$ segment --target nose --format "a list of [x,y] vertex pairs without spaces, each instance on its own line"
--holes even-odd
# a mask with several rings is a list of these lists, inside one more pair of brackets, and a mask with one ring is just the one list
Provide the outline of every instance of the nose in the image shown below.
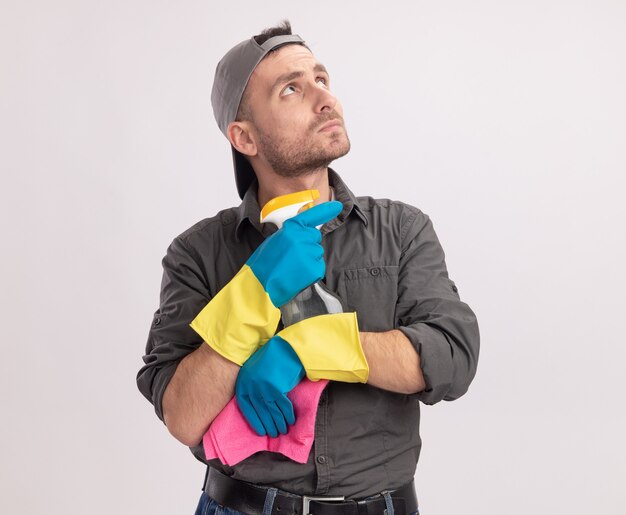
[[318,91],[316,99],[315,110],[316,113],[331,112],[333,111],[337,103],[337,97],[329,90],[323,87],[318,86],[317,89]]

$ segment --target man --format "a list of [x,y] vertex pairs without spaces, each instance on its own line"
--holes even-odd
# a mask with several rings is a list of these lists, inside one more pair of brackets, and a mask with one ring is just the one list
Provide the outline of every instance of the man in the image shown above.
[[[479,346],[478,326],[473,311],[460,300],[456,286],[448,276],[443,252],[429,218],[418,209],[400,202],[355,196],[329,164],[350,150],[341,104],[333,93],[328,72],[286,22],[232,48],[218,64],[211,100],[219,127],[231,143],[238,191],[243,200],[239,207],[227,209],[191,227],[173,241],[164,257],[160,307],[154,315],[138,385],[174,437],[191,448],[194,455],[209,466],[197,513],[214,513],[220,505],[231,509],[226,513],[418,513],[413,480],[421,446],[419,434],[419,401],[429,404],[458,398],[466,392],[476,372]],[[323,247],[324,270],[317,272],[329,289],[337,293],[357,318],[359,331],[351,351],[365,356],[367,373],[353,382],[331,381],[320,398],[315,421],[315,441],[306,464],[299,464],[277,453],[262,451],[231,467],[205,457],[201,439],[211,423],[234,395],[237,378],[276,330],[277,308],[317,277],[291,274],[279,266],[258,268],[258,257],[267,250],[294,260],[296,270],[310,270],[318,256],[316,245]],[[300,256],[280,244],[284,231],[259,222],[260,207],[276,196],[307,189],[319,189],[318,205],[309,210],[326,209],[331,199],[341,202],[339,214],[322,213],[325,223],[318,232],[319,219],[293,229],[302,238],[319,236],[301,247],[314,249]],[[207,324],[220,325],[223,317],[211,316],[213,306],[230,311],[227,320],[239,317],[244,321],[225,330],[213,327],[215,337],[199,337],[196,321],[208,311]],[[237,280],[257,280],[258,299],[253,302],[234,293]],[[294,289],[279,300],[268,284]],[[266,364],[279,378],[281,361]]]

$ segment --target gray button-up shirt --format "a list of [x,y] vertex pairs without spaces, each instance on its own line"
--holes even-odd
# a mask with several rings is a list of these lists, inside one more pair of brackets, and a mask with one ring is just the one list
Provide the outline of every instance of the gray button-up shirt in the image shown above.
[[[395,393],[364,384],[330,382],[322,394],[317,413],[314,446],[306,464],[298,464],[278,453],[260,452],[232,467],[224,466],[217,460],[206,460],[201,444],[191,449],[196,458],[235,478],[262,485],[269,485],[299,494],[339,495],[363,497],[401,486],[413,479],[421,447],[419,432],[420,401],[428,404],[455,399],[465,393],[476,372],[479,349],[479,333],[476,317],[468,305],[461,301],[455,284],[448,276],[444,253],[428,216],[416,208],[401,202],[354,196],[336,172],[329,168],[329,180],[344,208],[338,217],[321,228],[327,268],[325,282],[356,313],[360,331],[378,332],[399,329],[406,335],[419,354],[427,387],[425,391],[410,395]],[[232,279],[263,239],[277,229],[273,225],[260,225],[257,185],[253,183],[239,207],[227,209],[198,223],[174,239],[162,262],[164,268],[159,307],[152,321],[142,367],[137,376],[138,388],[153,404],[159,418],[163,421],[162,400],[164,391],[181,359],[203,343],[189,324],[213,296]]]

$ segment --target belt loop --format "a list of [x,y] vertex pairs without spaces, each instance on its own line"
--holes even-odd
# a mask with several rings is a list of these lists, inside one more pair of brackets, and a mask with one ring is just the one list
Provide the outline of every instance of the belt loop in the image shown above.
[[393,502],[391,496],[391,494],[387,491],[381,492],[382,496],[383,495],[385,501],[386,507],[385,511],[384,512],[385,515],[394,515],[394,511]]
[[275,488],[269,488],[267,491],[264,505],[262,515],[271,515],[275,498],[277,494],[278,490]]
[[202,489],[204,491],[206,487],[208,478],[209,472],[210,467],[207,464],[205,475],[203,484]]

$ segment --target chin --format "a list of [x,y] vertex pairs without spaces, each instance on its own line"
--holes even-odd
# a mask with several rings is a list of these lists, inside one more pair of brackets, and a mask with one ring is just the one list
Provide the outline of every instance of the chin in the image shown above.
[[351,146],[349,141],[347,138],[343,138],[340,140],[335,140],[331,143],[328,154],[333,160],[342,157],[347,154],[350,150]]

